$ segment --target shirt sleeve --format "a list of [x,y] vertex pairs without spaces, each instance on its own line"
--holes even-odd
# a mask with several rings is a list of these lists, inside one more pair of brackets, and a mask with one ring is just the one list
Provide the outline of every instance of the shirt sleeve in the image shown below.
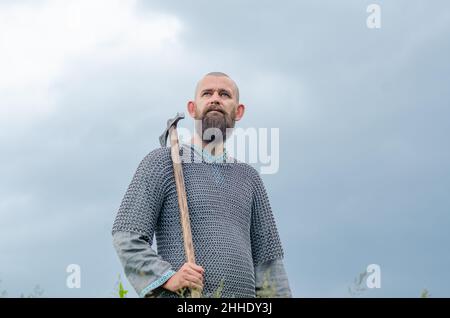
[[274,297],[291,298],[292,295],[287,276],[282,259],[275,259],[255,266],[255,271],[256,293],[257,297],[267,298]]
[[162,286],[175,272],[170,264],[162,259],[151,247],[146,237],[140,234],[128,232],[115,232],[113,235],[113,243],[120,260],[124,269],[125,274],[127,278],[140,297],[158,297],[164,289]]
[[253,196],[251,226],[251,240],[252,254],[255,271],[256,293],[258,297],[292,297],[285,269],[283,263],[284,254],[281,242],[274,217],[266,190],[263,182],[256,170],[253,170]]
[[258,265],[274,259],[282,259],[284,256],[283,250],[276,224],[265,187],[259,175],[255,169],[253,179],[253,197],[250,233],[252,254],[254,265]]
[[164,199],[165,184],[168,178],[168,168],[163,157],[163,154],[160,149],[156,149],[148,154],[140,163],[132,179],[122,200],[114,222],[112,233],[119,231],[138,233],[145,236],[150,239],[150,245],[156,226],[159,215]]
[[167,174],[171,170],[164,164],[163,151],[157,149],[148,154],[140,163],[123,198],[112,229],[113,244],[124,269],[125,275],[138,294],[142,297],[157,296],[165,282],[175,273],[169,263],[161,258],[151,247],[155,229],[164,198],[164,184],[167,179]]

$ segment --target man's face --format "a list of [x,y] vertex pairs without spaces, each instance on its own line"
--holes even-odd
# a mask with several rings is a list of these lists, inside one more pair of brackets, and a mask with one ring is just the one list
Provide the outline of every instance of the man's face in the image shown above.
[[[243,105],[239,105],[237,98],[237,90],[235,84],[230,78],[223,76],[205,76],[198,84],[195,98],[195,102],[189,102],[188,107],[189,111],[196,121],[197,134],[203,134],[208,128],[216,128],[220,130],[225,141],[226,137],[225,133],[227,128],[233,128],[236,120],[239,120],[243,114]],[[201,129],[198,127],[201,122]]]

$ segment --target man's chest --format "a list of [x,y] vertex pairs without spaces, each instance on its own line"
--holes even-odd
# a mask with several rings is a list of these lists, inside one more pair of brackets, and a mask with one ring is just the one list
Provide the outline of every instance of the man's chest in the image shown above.
[[[248,224],[250,222],[253,199],[251,185],[239,170],[232,165],[222,164],[199,164],[194,163],[183,165],[183,169],[188,207],[191,218],[207,219],[216,222],[234,221],[236,225]],[[172,185],[166,194],[165,209],[178,210],[178,201],[176,187]]]

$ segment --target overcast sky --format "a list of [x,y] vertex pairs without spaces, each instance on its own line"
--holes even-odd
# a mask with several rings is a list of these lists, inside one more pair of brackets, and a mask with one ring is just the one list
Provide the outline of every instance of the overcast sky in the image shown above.
[[[5,289],[9,297],[29,294],[38,283],[46,296],[69,297],[112,297],[121,266],[113,248],[110,234],[113,220],[129,182],[143,156],[158,146],[158,139],[167,119],[184,110],[199,78],[209,71],[223,71],[239,84],[241,100],[248,108],[238,127],[278,128],[280,132],[280,164],[278,173],[263,176],[285,250],[285,265],[295,297],[352,297],[353,280],[371,264],[381,265],[381,288],[363,291],[356,297],[418,297],[425,287],[433,296],[450,297],[450,252],[450,148],[447,140],[450,133],[450,40],[450,4],[446,1],[262,1],[136,1],[132,0],[28,1],[0,0],[0,294]],[[81,265],[81,289],[66,288],[66,267],[71,263]],[[366,8],[373,2],[381,6],[381,29],[368,29]],[[187,118],[181,125],[192,129],[192,122]]]

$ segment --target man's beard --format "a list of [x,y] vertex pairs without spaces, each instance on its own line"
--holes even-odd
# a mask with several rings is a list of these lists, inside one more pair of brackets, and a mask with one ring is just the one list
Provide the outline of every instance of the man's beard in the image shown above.
[[229,133],[231,133],[231,128],[234,128],[235,122],[235,109],[232,110],[231,114],[229,114],[219,106],[211,106],[206,109],[198,123],[201,123],[201,127],[197,127],[197,133],[201,135],[202,140],[208,143],[211,142],[225,142],[227,135],[227,128]]

